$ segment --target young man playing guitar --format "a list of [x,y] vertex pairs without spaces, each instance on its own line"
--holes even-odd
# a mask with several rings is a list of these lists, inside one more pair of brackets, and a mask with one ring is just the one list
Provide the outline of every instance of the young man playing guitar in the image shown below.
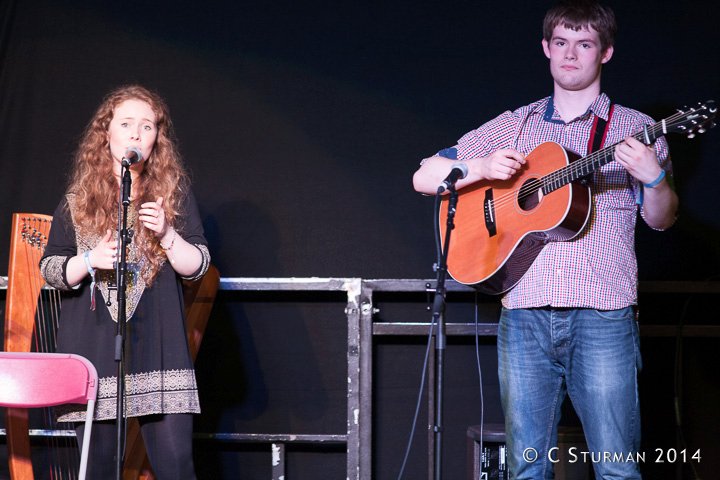
[[[602,65],[612,59],[616,24],[613,11],[594,2],[563,2],[550,9],[544,19],[542,49],[549,60],[554,87],[552,95],[513,111],[506,112],[463,136],[455,146],[424,160],[413,178],[416,191],[434,195],[458,160],[467,166],[467,175],[455,184],[461,195],[457,211],[464,209],[462,188],[483,183],[501,183],[521,176],[531,163],[528,154],[543,142],[556,142],[566,149],[584,156],[603,145],[614,145],[614,158],[586,178],[591,190],[588,213],[576,235],[561,242],[548,235],[541,250],[523,276],[504,293],[498,331],[498,363],[502,403],[505,415],[510,478],[527,479],[551,478],[561,403],[568,393],[584,429],[589,451],[615,459],[637,453],[640,447],[640,416],[636,374],[641,364],[634,308],[637,301],[637,267],[634,246],[634,231],[638,211],[651,228],[662,230],[673,225],[679,200],[667,180],[672,171],[666,140],[661,136],[651,143],[646,126],[655,122],[638,111],[612,103],[600,87]],[[593,461],[596,478],[640,478],[638,465],[630,461]],[[645,143],[632,136],[645,129]],[[541,205],[545,198],[539,190],[537,199]]]

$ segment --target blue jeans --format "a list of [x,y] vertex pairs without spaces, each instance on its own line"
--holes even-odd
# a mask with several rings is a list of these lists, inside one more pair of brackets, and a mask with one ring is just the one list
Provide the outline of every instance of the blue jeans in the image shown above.
[[[632,307],[610,311],[586,309],[555,309],[551,308],[502,310],[498,332],[498,368],[502,404],[505,416],[508,463],[511,479],[553,479],[553,460],[557,459],[557,435],[562,403],[568,393],[582,424],[588,446],[585,461],[592,464],[597,479],[640,479],[639,464],[625,459],[638,453],[640,445],[640,421],[637,374],[641,366],[638,329]],[[583,461],[583,455],[577,451],[578,463]]]

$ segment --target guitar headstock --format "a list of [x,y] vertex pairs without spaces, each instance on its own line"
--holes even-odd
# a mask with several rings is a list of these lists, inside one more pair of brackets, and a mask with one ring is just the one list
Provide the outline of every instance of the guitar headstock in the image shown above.
[[665,120],[667,130],[686,134],[688,138],[693,138],[699,133],[705,133],[707,130],[716,126],[715,119],[717,107],[712,99],[693,107],[685,107],[678,109],[678,113]]

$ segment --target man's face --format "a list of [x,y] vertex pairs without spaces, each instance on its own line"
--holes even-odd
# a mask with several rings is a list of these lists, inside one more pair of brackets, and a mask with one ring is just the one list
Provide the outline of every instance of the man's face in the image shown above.
[[591,27],[585,27],[578,31],[567,28],[560,24],[554,28],[550,41],[543,39],[542,43],[545,54],[550,59],[550,70],[556,86],[569,91],[576,91],[583,90],[600,81],[601,66],[612,58],[613,48],[609,47],[603,52],[598,33]]

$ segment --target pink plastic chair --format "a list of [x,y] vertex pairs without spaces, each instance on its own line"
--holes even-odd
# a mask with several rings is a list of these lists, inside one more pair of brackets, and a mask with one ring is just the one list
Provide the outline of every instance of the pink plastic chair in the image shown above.
[[85,480],[93,416],[98,387],[98,378],[96,370],[92,363],[84,357],[73,354],[49,353],[0,352],[0,406],[8,407],[27,408],[46,407],[74,403],[87,405],[84,440],[82,446],[79,479]]

